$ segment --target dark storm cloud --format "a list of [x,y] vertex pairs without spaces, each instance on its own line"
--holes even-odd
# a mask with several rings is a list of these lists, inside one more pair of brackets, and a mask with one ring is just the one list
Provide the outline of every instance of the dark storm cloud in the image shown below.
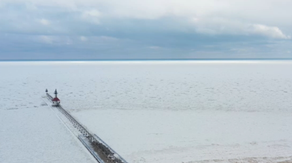
[[[218,1],[209,0],[205,2],[197,1],[154,1],[140,2],[128,0],[122,2],[113,0],[109,1],[78,0],[74,1],[65,0],[61,1],[42,1],[30,0],[25,2],[16,0],[9,1],[3,0],[0,4],[0,48],[0,59],[164,59],[223,58],[279,58],[283,57],[288,58],[292,56],[290,30],[292,25],[287,21],[292,15],[284,2],[272,0],[266,1],[258,0],[251,2],[236,0],[236,2],[228,0]],[[270,13],[263,13],[269,5],[274,12]],[[266,6],[257,6],[257,10],[250,7],[265,2]]]

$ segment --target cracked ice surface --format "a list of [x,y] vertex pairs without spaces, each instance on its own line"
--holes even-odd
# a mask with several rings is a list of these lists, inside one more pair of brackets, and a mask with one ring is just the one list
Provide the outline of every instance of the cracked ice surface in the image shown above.
[[11,65],[6,65],[0,62],[0,73],[2,76],[0,80],[1,85],[0,92],[0,162],[7,163],[57,163],[76,163],[85,162],[92,163],[96,162],[79,141],[62,123],[57,117],[52,109],[43,102],[41,96],[44,95],[42,86],[40,86],[40,74],[42,74],[42,70],[36,69],[31,69],[28,73],[26,67]]
[[[10,112],[17,111],[19,106],[29,109],[35,109],[35,101],[40,101],[34,97],[40,97],[47,87],[52,94],[54,88],[58,88],[61,104],[91,131],[99,136],[123,157],[130,162],[172,163],[186,162],[275,162],[291,160],[292,146],[292,109],[292,75],[288,74],[292,68],[292,61],[240,61],[198,62],[72,62],[2,63],[0,71],[5,68],[10,70],[0,73],[10,78],[3,78],[0,86],[2,98],[0,105],[3,111]],[[8,93],[14,95],[9,97]]]

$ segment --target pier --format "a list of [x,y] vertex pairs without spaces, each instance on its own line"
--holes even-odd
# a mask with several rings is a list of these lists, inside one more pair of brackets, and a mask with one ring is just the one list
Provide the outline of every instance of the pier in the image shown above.
[[[96,135],[91,133],[82,125],[67,111],[59,104],[58,105],[54,105],[53,97],[46,91],[46,96],[49,101],[63,114],[80,133],[81,134],[77,137],[81,142],[92,155],[96,160],[99,163],[127,163],[125,159],[124,159],[108,145],[100,138]],[[57,91],[55,91],[55,96],[57,93]]]

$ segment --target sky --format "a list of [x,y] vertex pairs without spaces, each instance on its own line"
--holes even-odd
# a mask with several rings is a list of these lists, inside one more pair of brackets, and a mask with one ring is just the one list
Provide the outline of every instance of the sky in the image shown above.
[[292,0],[150,0],[144,1],[132,0],[15,0],[0,0],[0,60],[59,59],[170,59],[239,58],[292,58]]

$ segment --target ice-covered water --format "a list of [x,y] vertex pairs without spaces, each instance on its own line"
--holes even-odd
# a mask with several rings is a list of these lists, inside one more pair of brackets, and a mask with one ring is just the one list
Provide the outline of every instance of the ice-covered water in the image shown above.
[[[4,109],[14,108],[22,105],[33,107],[32,101],[37,100],[44,92],[47,87],[52,94],[54,89],[58,88],[62,105],[93,132],[102,138],[130,162],[156,162],[163,163],[200,161],[217,159],[222,161],[239,159],[249,161],[253,159],[265,160],[264,158],[274,161],[281,159],[286,159],[292,156],[292,129],[290,125],[292,121],[292,75],[289,75],[292,65],[292,61],[209,61],[177,62],[54,62],[0,63],[0,70],[2,75],[0,89],[10,95],[4,96],[0,106]],[[30,96],[27,102],[20,100],[23,96]]]

